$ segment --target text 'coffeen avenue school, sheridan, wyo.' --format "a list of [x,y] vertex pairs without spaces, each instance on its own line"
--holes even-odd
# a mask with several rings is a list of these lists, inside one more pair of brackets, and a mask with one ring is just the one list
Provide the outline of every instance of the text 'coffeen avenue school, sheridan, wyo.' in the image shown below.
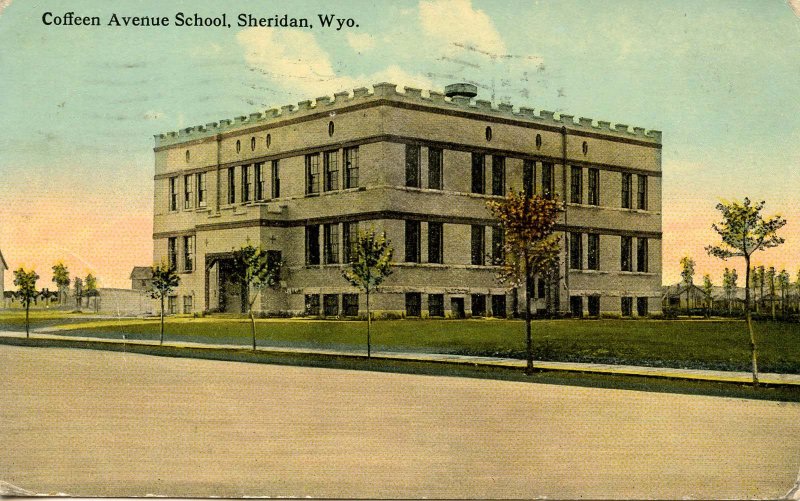
[[371,300],[375,312],[411,316],[510,316],[524,309],[524,289],[498,283],[496,262],[502,251],[502,231],[486,206],[486,201],[500,199],[511,190],[556,197],[565,203],[557,221],[563,249],[557,270],[535,281],[534,310],[597,315],[605,312],[637,317],[661,311],[661,132],[618,124],[540,111],[476,99],[476,86],[456,83],[440,93],[382,83],[303,102],[155,136],[154,260],[174,264],[182,280],[169,304],[173,312],[242,311],[246,292],[232,277],[232,252],[248,242],[260,245],[285,263],[280,286],[264,292],[255,309],[268,313],[353,316],[365,312],[365,297],[342,278],[341,271],[352,256],[352,243],[359,230],[371,227],[386,232],[394,248],[394,272]]

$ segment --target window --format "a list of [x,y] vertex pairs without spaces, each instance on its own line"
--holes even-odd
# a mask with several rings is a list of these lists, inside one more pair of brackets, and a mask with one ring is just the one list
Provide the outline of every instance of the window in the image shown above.
[[192,180],[192,175],[184,175],[184,209],[188,209],[192,208],[193,193]]
[[497,265],[501,265],[504,260],[504,232],[502,227],[498,226],[492,226],[492,241],[491,245],[492,259],[492,264]]
[[491,127],[489,126],[487,126],[485,130],[485,135],[487,142],[491,140],[493,136]]
[[177,237],[168,237],[168,263],[169,267],[173,269],[177,269]]
[[621,297],[621,312],[622,316],[632,316],[632,297]]
[[350,148],[345,148],[343,152],[345,167],[345,188],[355,188],[359,186],[359,166],[358,147],[352,147]]
[[267,134],[265,138],[265,143],[267,148],[269,148],[271,145],[271,134]]
[[492,156],[492,195],[499,196],[505,195],[505,157],[499,156]]
[[421,316],[421,294],[417,292],[405,293],[405,300],[406,316],[413,317],[417,317]]
[[320,265],[319,229],[319,225],[306,226],[305,232],[306,246],[306,265]]
[[[278,250],[267,250],[267,264],[270,269],[273,269],[280,266],[282,262],[282,252]],[[280,280],[280,270],[279,268],[276,278],[278,280]]]
[[189,272],[193,271],[193,267],[195,240],[195,236],[183,236],[184,254],[184,271]]
[[177,183],[178,177],[170,177],[169,180],[169,211],[177,211],[177,202],[178,198],[177,187]]
[[485,155],[478,153],[472,153],[472,171],[471,176],[472,180],[471,184],[471,188],[472,193],[477,193],[481,194],[485,193]]
[[248,202],[252,200],[253,192],[253,178],[250,165],[244,165],[241,167],[242,173],[242,202]]
[[241,141],[239,140],[237,140],[235,146],[237,154],[238,153],[240,153],[241,149]]
[[306,163],[306,194],[314,194],[319,193],[319,177],[320,173],[319,168],[319,153],[306,155],[305,159]]
[[435,222],[428,222],[428,263],[443,263],[443,224]]
[[548,199],[552,198],[554,191],[554,169],[553,164],[544,162],[546,163],[542,163],[542,193],[544,197]]
[[648,272],[648,239],[644,238],[637,238],[637,272]]
[[485,265],[485,234],[484,227],[479,225],[473,225],[471,228],[471,264],[476,265]]
[[320,296],[317,294],[305,294],[305,309],[306,315],[313,316],[320,316]]
[[481,317],[486,315],[486,296],[483,294],[471,294],[471,308],[472,316],[479,316]]
[[648,315],[648,297],[637,297],[637,316],[643,317]]
[[647,210],[647,176],[643,175],[637,175],[638,186],[637,193],[637,208],[641,210]]
[[599,170],[595,168],[588,168],[588,204],[598,206],[599,204]]
[[582,296],[570,296],[570,312],[572,317],[577,318],[581,318],[583,315],[583,300]]
[[279,161],[274,159],[271,163],[271,174],[272,182],[271,191],[271,198],[280,198],[280,178]]
[[537,287],[537,297],[542,298],[546,297],[546,284],[545,280],[539,279],[538,278]]
[[419,221],[405,221],[405,262],[420,262],[420,238],[421,226]]
[[444,294],[428,294],[428,302],[429,316],[434,317],[444,317]]
[[594,295],[592,296],[588,296],[588,314],[591,316],[596,317],[600,315],[600,296]]
[[346,263],[354,262],[358,260],[358,222],[344,222],[342,227],[343,237],[342,236],[343,244],[343,262]]
[[569,265],[571,269],[578,270],[582,269],[582,233],[570,233],[569,245],[570,251],[570,256]]
[[254,151],[256,146],[256,139],[255,137],[251,137],[251,151]]
[[183,296],[183,313],[186,314],[191,314],[193,311],[193,296]]
[[582,203],[582,167],[578,166],[571,166],[570,198],[570,202],[580,204]]
[[420,187],[420,147],[416,145],[406,145],[406,187]]
[[621,236],[621,271],[632,271],[632,237],[628,236]]
[[534,193],[535,175],[535,164],[533,160],[524,160],[523,165],[523,186],[524,192],[526,197],[532,197]]
[[540,134],[537,134],[535,138],[535,144],[537,149],[540,149],[542,145],[542,138]]
[[338,224],[334,223],[332,224],[324,224],[324,236],[325,264],[339,263],[339,245]]
[[503,295],[492,295],[492,316],[499,318],[504,318],[507,316],[506,309],[506,297],[503,293]]
[[266,182],[263,170],[263,163],[257,163],[254,165],[255,183],[255,187],[254,200],[263,200],[265,192],[265,184]]
[[228,194],[227,200],[229,204],[234,204],[236,201],[235,167],[229,167],[227,170],[227,190],[228,188],[227,196]]
[[169,314],[173,314],[173,315],[177,313],[177,296],[175,295],[170,295],[172,296],[168,296],[167,307],[167,313]]
[[334,134],[335,128],[334,124],[331,120],[328,125],[328,135],[331,136]]
[[438,148],[428,148],[428,187],[431,189],[435,189],[439,190],[443,189],[443,151]]
[[337,294],[323,294],[323,306],[324,316],[339,316],[339,298]]
[[185,161],[188,163],[190,160],[190,152],[191,151],[187,150],[185,152]]
[[599,264],[600,260],[600,234],[587,234],[587,254],[588,252],[587,261],[587,268],[591,270],[599,270],[600,268]]
[[339,185],[338,150],[328,151],[324,153],[324,191],[329,191],[338,190]]
[[358,316],[359,312],[359,303],[358,294],[342,294],[342,316],[353,317]]
[[207,194],[206,181],[207,173],[196,173],[197,191],[197,206],[202,208],[207,206]]
[[588,144],[585,140],[582,144],[582,152],[585,156],[588,152]]
[[632,175],[629,173],[622,173],[622,185],[621,204],[622,208],[631,208],[631,191]]

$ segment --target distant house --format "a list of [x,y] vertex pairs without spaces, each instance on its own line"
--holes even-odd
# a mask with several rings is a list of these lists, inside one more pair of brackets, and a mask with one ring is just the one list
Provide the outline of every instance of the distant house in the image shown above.
[[682,283],[672,285],[663,287],[662,304],[663,308],[687,308],[687,299],[689,309],[705,308],[706,294],[699,286],[693,284],[688,287]]
[[4,291],[4,273],[8,268],[6,261],[5,261],[1,251],[0,252],[0,298],[5,298]]
[[133,267],[130,277],[131,281],[131,289],[141,291],[146,291],[152,286],[152,270],[150,267],[142,266]]

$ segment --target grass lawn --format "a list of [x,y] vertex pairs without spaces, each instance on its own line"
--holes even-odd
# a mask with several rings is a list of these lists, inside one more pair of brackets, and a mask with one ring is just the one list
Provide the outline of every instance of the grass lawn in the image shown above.
[[[749,339],[743,321],[713,320],[537,320],[533,324],[535,358],[544,360],[604,363],[750,371]],[[524,322],[516,320],[399,320],[373,322],[373,350],[414,351],[524,358]],[[276,320],[257,320],[258,345],[365,350],[367,323],[354,321]],[[800,373],[800,324],[763,321],[754,324],[759,347],[759,371],[766,372]],[[171,317],[166,320],[166,339],[228,344],[250,344],[250,319],[221,317],[201,318]],[[119,338],[124,334],[130,339],[158,339],[159,319],[78,319],[63,313],[64,323],[57,332],[66,335],[88,335]],[[0,313],[0,329],[11,328],[25,312]],[[60,323],[57,316],[39,318],[40,312],[32,312],[33,328]]]

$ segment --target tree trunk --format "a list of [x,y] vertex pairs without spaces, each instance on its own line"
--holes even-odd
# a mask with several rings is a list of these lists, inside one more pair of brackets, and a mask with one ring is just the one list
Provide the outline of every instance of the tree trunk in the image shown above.
[[26,338],[29,338],[29,302],[26,302]]
[[530,274],[526,269],[525,290],[525,322],[526,344],[526,374],[531,374],[533,371],[533,355],[532,344],[531,321],[531,293],[533,288],[531,284],[532,280]]
[[366,294],[367,319],[367,338],[368,358],[371,358],[371,318],[370,303],[369,298],[370,296],[368,291]]
[[251,320],[252,342],[252,348],[255,352],[256,348],[256,330],[254,317],[252,309],[252,304],[249,309],[250,318]]
[[162,293],[160,300],[160,344],[163,345],[164,333],[164,297]]
[[750,277],[750,261],[749,256],[745,256],[747,266],[746,270],[746,287],[745,308],[746,322],[750,338],[751,355],[752,363],[753,386],[757,387],[759,383],[758,379],[757,358],[757,347],[754,332],[752,327],[749,283]]

